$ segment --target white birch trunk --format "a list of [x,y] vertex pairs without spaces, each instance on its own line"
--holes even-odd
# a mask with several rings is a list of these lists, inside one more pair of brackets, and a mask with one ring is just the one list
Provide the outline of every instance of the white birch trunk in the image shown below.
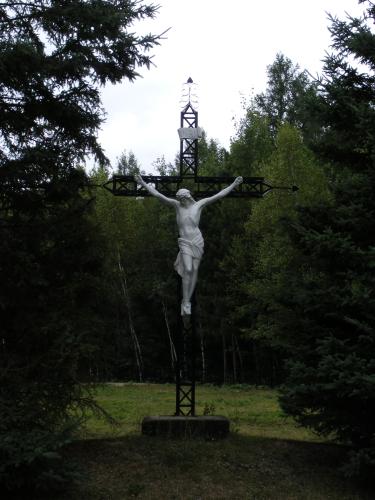
[[175,347],[173,341],[171,334],[168,317],[168,311],[164,299],[162,299],[162,304],[164,316],[169,342],[170,347],[171,363],[172,370],[174,371],[177,358]]
[[124,269],[121,263],[120,253],[118,250],[118,265],[120,276],[121,289],[123,294],[128,315],[129,327],[130,332],[134,350],[138,370],[139,382],[143,382],[143,363],[141,347],[139,341],[137,334],[134,327],[133,319],[131,310],[131,306],[127,283],[126,276]]

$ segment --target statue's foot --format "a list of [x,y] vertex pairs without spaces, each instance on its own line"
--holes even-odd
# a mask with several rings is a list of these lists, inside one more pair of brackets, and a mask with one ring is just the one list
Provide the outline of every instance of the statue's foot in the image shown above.
[[181,306],[181,315],[183,316],[187,316],[191,315],[191,303],[189,302],[182,301]]

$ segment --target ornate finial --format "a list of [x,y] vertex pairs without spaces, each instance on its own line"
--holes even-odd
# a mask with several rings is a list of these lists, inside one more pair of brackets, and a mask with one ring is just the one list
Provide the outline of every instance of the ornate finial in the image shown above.
[[193,89],[193,85],[196,86],[191,77],[189,77],[187,81],[183,84],[182,93],[182,97],[180,101],[183,109],[186,105],[191,104],[193,108],[197,108],[198,102],[197,96],[194,91],[196,89]]

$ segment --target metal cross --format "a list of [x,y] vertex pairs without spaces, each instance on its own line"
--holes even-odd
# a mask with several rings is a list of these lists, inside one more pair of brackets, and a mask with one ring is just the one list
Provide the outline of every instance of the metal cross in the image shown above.
[[[194,198],[201,198],[214,195],[233,182],[235,177],[210,177],[198,175],[199,160],[198,155],[198,141],[201,135],[201,130],[198,126],[198,113],[192,104],[191,91],[192,80],[190,77],[187,82],[188,86],[188,101],[181,112],[179,133],[180,139],[179,176],[165,176],[143,175],[142,177],[146,183],[153,185],[159,192],[167,196],[174,196],[177,190],[181,188],[183,183],[187,181],[194,181]],[[192,308],[192,313],[190,321],[183,321],[179,315],[179,330],[180,334],[176,339],[177,348],[176,379],[176,408],[175,415],[195,416],[195,363],[196,339],[195,298],[193,295]],[[243,177],[243,182],[229,193],[228,197],[241,198],[261,198],[266,194],[275,189],[298,191],[297,187],[273,186],[262,177]],[[115,175],[102,186],[116,196],[137,197],[146,197],[151,196],[147,190],[137,184],[133,176]],[[190,356],[187,355],[187,347],[190,343]],[[179,309],[180,299],[177,304]]]

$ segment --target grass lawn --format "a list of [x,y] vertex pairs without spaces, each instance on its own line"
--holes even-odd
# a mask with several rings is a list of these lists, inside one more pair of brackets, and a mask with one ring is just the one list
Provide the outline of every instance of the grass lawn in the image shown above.
[[309,499],[313,500],[324,499],[374,499],[375,495],[342,478],[337,471],[344,453],[344,448],[323,441],[305,429],[297,428],[292,420],[283,416],[278,404],[276,391],[268,389],[256,389],[252,387],[229,387],[197,386],[198,415],[207,412],[228,417],[231,422],[231,434],[227,439],[218,441],[192,440],[172,440],[142,436],[140,432],[142,417],[149,415],[170,415],[174,413],[175,391],[174,385],[144,384],[116,384],[101,387],[97,393],[97,401],[119,422],[115,428],[95,416],[90,417],[80,439],[69,447],[68,454],[78,460],[85,474],[81,482],[61,498],[75,500],[117,500],[130,498],[151,499],[189,499],[193,500],[220,499]]

